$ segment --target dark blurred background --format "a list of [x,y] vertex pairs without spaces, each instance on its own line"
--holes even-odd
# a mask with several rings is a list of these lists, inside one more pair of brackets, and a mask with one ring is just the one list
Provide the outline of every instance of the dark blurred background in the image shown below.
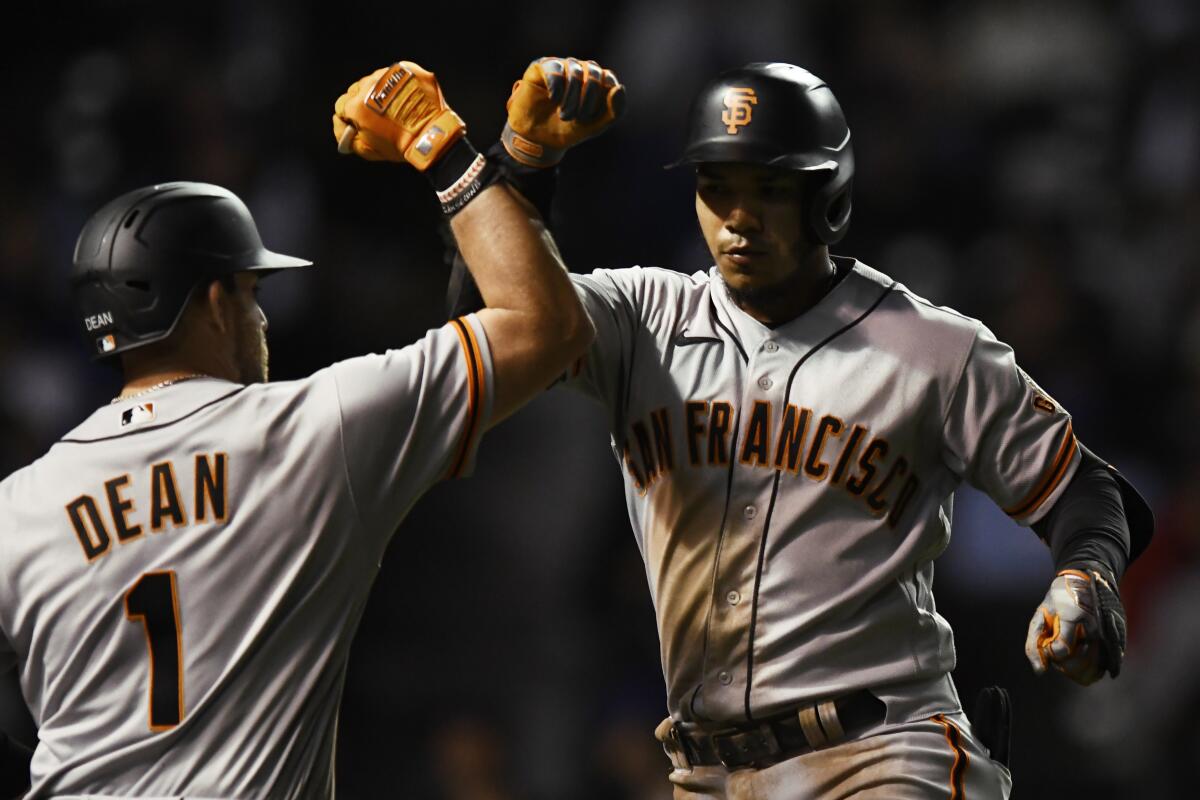
[[[75,238],[87,216],[114,195],[148,183],[185,179],[223,183],[247,200],[269,248],[314,259],[320,268],[266,284],[274,380],[299,378],[337,359],[405,344],[441,322],[445,278],[435,201],[423,179],[408,169],[337,157],[329,126],[332,102],[355,78],[401,57],[431,68],[482,148],[500,131],[509,87],[534,56],[567,54],[600,60],[628,85],[628,113],[611,133],[568,155],[552,222],[573,271],[641,264],[693,271],[710,265],[694,221],[691,176],[660,169],[677,154],[686,104],[700,84],[719,71],[760,59],[802,64],[829,81],[850,120],[858,162],[851,233],[834,251],[859,257],[932,299],[984,320],[1046,389],[1074,413],[1080,439],[1130,476],[1151,501],[1160,523],[1154,544],[1123,582],[1132,636],[1124,675],[1083,690],[1055,676],[1034,680],[1021,652],[1026,625],[1052,574],[1046,548],[973,491],[959,493],[952,546],[938,564],[938,606],[958,632],[958,685],[968,708],[980,687],[999,682],[1015,692],[1015,797],[1194,798],[1200,766],[1200,429],[1193,423],[1200,387],[1200,16],[1194,0],[787,1],[772,0],[509,4],[256,2],[101,2],[34,5],[2,26],[0,90],[5,107],[0,177],[0,474],[22,467],[119,389],[116,372],[91,364],[71,325],[64,284]],[[395,536],[355,645],[340,719],[339,796],[464,800],[668,798],[667,763],[650,736],[665,707],[652,609],[601,416],[588,401],[556,391],[488,434],[474,478],[433,489]],[[35,735],[12,688],[0,703],[0,723],[28,741]]]

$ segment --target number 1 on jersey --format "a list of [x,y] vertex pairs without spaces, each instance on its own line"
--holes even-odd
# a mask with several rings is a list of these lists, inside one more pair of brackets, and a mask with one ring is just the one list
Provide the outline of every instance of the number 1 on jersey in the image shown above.
[[158,732],[178,725],[183,716],[183,668],[176,579],[174,570],[144,573],[125,594],[125,609],[128,620],[142,622],[150,657],[149,721],[150,729]]

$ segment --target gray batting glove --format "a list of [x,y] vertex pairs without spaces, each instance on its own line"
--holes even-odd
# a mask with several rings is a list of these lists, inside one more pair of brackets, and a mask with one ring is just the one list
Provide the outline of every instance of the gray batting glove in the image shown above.
[[1114,678],[1119,674],[1126,641],[1126,619],[1113,576],[1101,565],[1089,562],[1076,569],[1066,569],[1058,573],[1030,624],[1024,650],[1036,674],[1044,674],[1051,666],[1081,685],[1090,685],[1107,672]]

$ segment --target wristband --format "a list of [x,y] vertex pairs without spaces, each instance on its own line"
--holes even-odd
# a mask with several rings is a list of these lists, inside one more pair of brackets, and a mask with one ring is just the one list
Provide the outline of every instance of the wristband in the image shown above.
[[500,179],[500,173],[485,156],[477,152],[465,137],[455,142],[446,152],[426,173],[436,193],[443,212],[446,216],[453,216],[485,188]]

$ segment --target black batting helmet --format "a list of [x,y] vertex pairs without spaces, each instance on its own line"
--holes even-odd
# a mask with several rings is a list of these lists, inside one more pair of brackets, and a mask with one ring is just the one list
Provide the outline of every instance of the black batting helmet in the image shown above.
[[743,162],[813,173],[807,196],[808,218],[806,222],[812,234],[820,241],[830,245],[841,239],[848,226],[851,209],[850,191],[854,168],[849,128],[839,104],[824,81],[805,70],[790,64],[760,62],[722,73],[699,92],[691,107],[686,143],[682,158],[674,165],[722,162]]
[[251,214],[243,202],[229,190],[212,184],[172,181],[127,192],[99,209],[85,224],[76,243],[70,281],[79,326],[97,359],[113,355],[166,338],[174,329],[196,287],[241,271],[268,271],[312,265],[310,261],[271,252],[264,247]]

